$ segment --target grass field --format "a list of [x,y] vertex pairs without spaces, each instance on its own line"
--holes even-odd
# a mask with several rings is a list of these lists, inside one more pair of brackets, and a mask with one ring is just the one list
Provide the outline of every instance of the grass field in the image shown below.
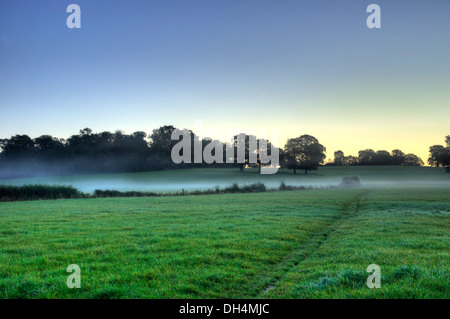
[[[85,199],[0,203],[0,298],[449,298],[450,277],[449,260],[450,195],[448,187],[410,188],[380,188],[338,189],[263,193],[141,198]],[[366,285],[368,264],[378,264],[381,268],[381,289],[369,289]],[[77,263],[81,268],[81,289],[68,289],[66,267]]]

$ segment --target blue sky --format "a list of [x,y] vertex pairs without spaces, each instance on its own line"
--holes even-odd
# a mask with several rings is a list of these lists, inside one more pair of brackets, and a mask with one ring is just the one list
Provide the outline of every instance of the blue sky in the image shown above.
[[[356,154],[357,150],[368,148],[391,150],[397,148],[418,154],[425,160],[429,145],[443,143],[445,134],[450,134],[450,2],[446,0],[410,1],[313,0],[309,1],[242,0],[86,1],[24,1],[0,0],[0,139],[16,134],[28,134],[33,137],[45,134],[66,138],[85,126],[97,131],[121,129],[129,133],[139,130],[148,132],[162,125],[171,124],[181,128],[193,128],[195,120],[201,120],[204,126],[220,128],[280,128],[280,145],[288,138],[306,134],[314,134],[328,149],[328,158],[339,148],[347,154]],[[366,25],[366,8],[372,2],[381,6],[382,29],[368,29]],[[68,29],[66,7],[74,2],[81,7],[81,29]]]

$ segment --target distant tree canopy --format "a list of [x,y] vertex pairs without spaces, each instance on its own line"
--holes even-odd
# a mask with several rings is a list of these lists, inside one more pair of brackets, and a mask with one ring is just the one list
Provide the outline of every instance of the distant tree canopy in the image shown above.
[[[232,162],[234,166],[238,166],[241,172],[243,172],[245,166],[249,167],[258,168],[259,172],[261,172],[261,167],[268,165],[263,163],[264,162],[262,158],[263,154],[260,153],[260,149],[267,149],[267,155],[271,155],[272,143],[267,139],[259,139],[255,136],[251,135],[240,134],[233,137],[233,141],[231,146],[234,150],[234,157],[228,160]],[[242,154],[239,154],[239,144],[245,145],[243,149]],[[226,144],[224,144],[224,148],[226,149]],[[253,146],[251,145],[253,142]]]
[[[171,159],[172,147],[179,142],[171,139],[175,126],[167,125],[154,130],[148,135],[140,130],[128,135],[122,131],[94,133],[90,128],[85,128],[65,140],[47,134],[33,139],[26,135],[15,135],[8,139],[0,139],[0,177],[30,176],[35,175],[106,172],[132,172],[164,169],[169,168],[204,167],[234,167],[242,171],[247,167],[257,167],[261,170],[264,165],[259,149],[260,145],[267,145],[268,154],[270,154],[271,144],[269,140],[258,139],[254,136],[243,133],[235,136],[231,144],[207,138],[201,139],[190,130],[186,130],[191,135],[191,163],[174,164]],[[326,148],[312,135],[302,135],[288,140],[284,148],[279,150],[281,167],[292,169],[295,174],[299,168],[306,174],[324,163]],[[371,149],[358,151],[358,156],[346,156],[340,149],[334,153],[334,161],[326,165],[344,166],[357,165],[392,165],[415,166],[423,165],[422,159],[413,154],[406,154],[397,148],[390,153],[384,150],[375,151]],[[450,171],[450,135],[445,138],[446,146],[438,145],[430,146],[429,165],[445,167]],[[195,145],[216,158],[223,156],[223,163],[206,163],[203,159],[195,160],[194,155]],[[233,148],[234,158],[226,158],[227,148]],[[245,146],[244,151],[238,155],[237,148],[239,143]],[[257,161],[250,164],[249,158]],[[245,163],[239,163],[243,156]],[[251,149],[251,141],[256,148]]]
[[86,172],[122,172],[161,169],[164,165],[153,158],[144,132],[136,132],[128,135],[119,130],[114,133],[106,132],[94,134],[90,128],[81,129],[79,135],[74,135],[65,140],[46,135],[33,139],[25,135],[17,135],[7,139],[0,140],[0,146],[3,150],[0,158],[3,171],[9,170],[11,176],[19,173],[24,175],[43,174],[58,174]]
[[344,164],[344,158],[345,160],[344,152],[340,150],[334,152],[334,162],[336,166],[343,166]]
[[[226,151],[227,144],[220,141],[203,138],[202,140],[191,131],[187,130],[191,136],[192,156],[191,163],[174,164],[171,159],[171,152],[173,147],[180,140],[171,140],[172,133],[176,128],[170,124],[153,130],[149,137],[145,132],[139,131],[127,135],[123,131],[94,133],[90,128],[85,128],[79,131],[79,134],[73,135],[66,140],[46,135],[33,139],[26,135],[16,135],[8,139],[0,139],[0,176],[15,177],[20,176],[80,173],[132,172],[173,168],[214,166],[215,167],[235,167],[243,170],[245,166],[259,167],[263,166],[258,148],[252,154],[258,161],[254,164],[248,163],[249,149],[249,138],[255,138],[257,148],[262,140],[256,140],[256,137],[241,133],[245,138],[245,155],[246,163],[242,164],[238,163],[237,157],[226,159]],[[202,158],[199,162],[194,160],[194,142],[200,142],[201,152],[213,144],[219,147],[211,151],[214,156],[217,149],[223,149],[223,163],[207,164]],[[235,137],[234,144],[229,144],[237,155],[237,141]],[[271,145],[270,141],[264,140],[268,144],[269,154]]]
[[441,145],[436,145],[430,146],[429,151],[430,154],[428,160],[429,165],[437,167],[445,167],[447,172],[450,172],[450,135],[448,135],[445,139],[446,146],[445,147]]
[[170,157],[172,148],[178,141],[172,141],[171,138],[172,133],[176,128],[171,125],[169,126],[164,126],[154,130],[150,137],[150,141],[149,145],[151,149],[152,153]]
[[326,148],[320,144],[316,138],[310,135],[302,135],[301,137],[289,139],[286,144],[283,153],[283,166],[289,169],[293,169],[294,173],[296,173],[297,169],[303,169],[306,175],[309,170],[316,170],[320,164],[324,163]]
[[392,165],[415,166],[419,166],[423,165],[423,161],[419,157],[414,154],[404,154],[401,150],[397,149],[394,150],[390,153],[384,150],[375,151],[371,149],[366,149],[358,152],[358,157],[350,156],[345,156],[343,152],[339,150],[334,153],[334,161],[326,165],[335,166],[344,166],[367,165]]

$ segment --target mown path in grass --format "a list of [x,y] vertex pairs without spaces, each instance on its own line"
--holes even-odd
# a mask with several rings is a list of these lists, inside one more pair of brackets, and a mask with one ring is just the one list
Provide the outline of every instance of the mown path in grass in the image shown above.
[[286,273],[290,271],[294,267],[298,267],[299,264],[305,261],[319,249],[324,242],[328,239],[329,235],[335,231],[344,220],[357,214],[363,204],[362,202],[369,192],[369,189],[356,192],[354,196],[340,203],[341,208],[338,213],[331,218],[326,225],[325,225],[316,232],[311,234],[310,238],[304,242],[296,249],[295,249],[288,255],[284,258],[283,262],[276,266],[276,272],[277,274],[272,283],[268,287],[264,289],[259,297],[263,297],[268,292],[276,287],[276,286]]
[[[450,292],[450,198],[444,189],[424,190],[389,190],[374,190],[364,194],[347,203],[344,209],[347,213],[329,228],[329,232],[324,232],[324,239],[315,244],[311,254],[306,258],[300,257],[299,262],[289,269],[273,288],[259,295],[265,298],[450,298]],[[381,287],[377,289],[369,289],[366,285],[367,278],[370,274],[365,271],[369,264],[378,264],[381,269]]]

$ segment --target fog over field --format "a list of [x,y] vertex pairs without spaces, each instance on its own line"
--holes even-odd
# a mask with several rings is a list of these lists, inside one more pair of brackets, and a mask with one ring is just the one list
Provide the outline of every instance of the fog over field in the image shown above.
[[264,175],[258,174],[256,169],[247,169],[242,173],[235,169],[186,169],[150,172],[114,174],[98,174],[86,175],[21,178],[0,180],[0,184],[9,185],[39,184],[58,185],[69,185],[75,187],[84,192],[92,192],[97,189],[103,190],[173,192],[184,190],[189,191],[211,189],[218,186],[222,188],[235,183],[242,185],[261,182],[270,188],[277,188],[283,180],[288,185],[298,186],[325,187],[332,185],[337,186],[345,176],[357,176],[364,187],[439,187],[450,188],[450,174],[446,174],[443,168],[419,167],[407,167],[379,166],[373,167],[356,166],[352,167],[320,167],[317,171],[312,171],[305,175],[302,171],[295,174],[287,170],[281,170],[275,175]]

